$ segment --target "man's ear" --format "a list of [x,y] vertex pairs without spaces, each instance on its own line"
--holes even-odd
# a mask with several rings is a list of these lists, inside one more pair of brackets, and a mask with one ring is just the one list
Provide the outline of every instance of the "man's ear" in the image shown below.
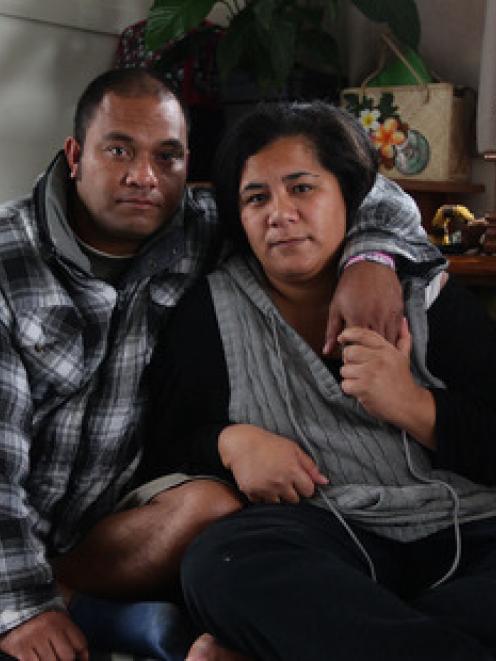
[[64,151],[70,171],[70,178],[76,179],[78,175],[78,172],[81,154],[81,148],[79,142],[72,136],[65,139],[64,146]]

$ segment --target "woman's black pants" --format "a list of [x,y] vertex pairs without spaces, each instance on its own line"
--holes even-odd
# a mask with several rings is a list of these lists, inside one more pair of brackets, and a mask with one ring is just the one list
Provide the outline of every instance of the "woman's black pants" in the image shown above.
[[377,582],[373,581],[363,554],[337,519],[327,511],[310,505],[255,505],[213,524],[191,545],[183,564],[182,579],[188,608],[200,629],[211,633],[227,646],[263,661],[488,661],[496,658],[496,518],[462,525],[462,554],[457,572],[444,584],[435,588],[429,587],[451,567],[455,550],[454,532],[452,528],[408,544],[385,539],[362,530],[354,529],[376,567]]

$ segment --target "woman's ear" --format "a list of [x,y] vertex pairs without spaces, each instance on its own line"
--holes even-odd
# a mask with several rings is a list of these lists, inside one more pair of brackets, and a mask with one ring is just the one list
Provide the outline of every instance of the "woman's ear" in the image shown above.
[[73,137],[71,136],[65,139],[64,146],[64,151],[69,168],[70,172],[70,176],[72,179],[76,179],[78,175],[81,152],[82,151],[79,142]]

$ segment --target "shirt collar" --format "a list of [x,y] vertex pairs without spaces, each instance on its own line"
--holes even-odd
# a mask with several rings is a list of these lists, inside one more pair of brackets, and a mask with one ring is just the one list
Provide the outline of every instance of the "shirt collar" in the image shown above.
[[[37,185],[38,214],[46,243],[50,253],[74,264],[87,273],[92,274],[91,262],[82,250],[68,221],[68,202],[72,184],[69,174],[69,170],[64,153],[60,151]],[[186,191],[180,204],[170,221],[144,245],[131,262],[130,267],[124,274],[122,279],[127,282],[145,277],[167,269],[185,254],[185,239],[184,220],[187,195]]]

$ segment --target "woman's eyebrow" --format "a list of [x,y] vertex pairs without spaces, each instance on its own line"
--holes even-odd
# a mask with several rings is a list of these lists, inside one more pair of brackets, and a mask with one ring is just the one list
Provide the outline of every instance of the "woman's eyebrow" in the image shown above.
[[[297,171],[283,176],[282,179],[283,182],[296,180],[304,176],[309,176],[315,178],[319,178],[321,175],[307,171]],[[267,184],[260,182],[250,182],[243,187],[240,191],[240,194],[253,190],[257,190],[267,188]]]
[[267,184],[256,182],[251,182],[247,184],[240,190],[240,194],[249,191],[254,190],[258,190],[263,188],[267,188]]
[[307,171],[296,171],[298,172],[291,173],[284,176],[283,176],[282,180],[285,181],[289,180],[289,181],[297,179],[303,176],[308,176],[316,178],[317,178],[321,175]]

